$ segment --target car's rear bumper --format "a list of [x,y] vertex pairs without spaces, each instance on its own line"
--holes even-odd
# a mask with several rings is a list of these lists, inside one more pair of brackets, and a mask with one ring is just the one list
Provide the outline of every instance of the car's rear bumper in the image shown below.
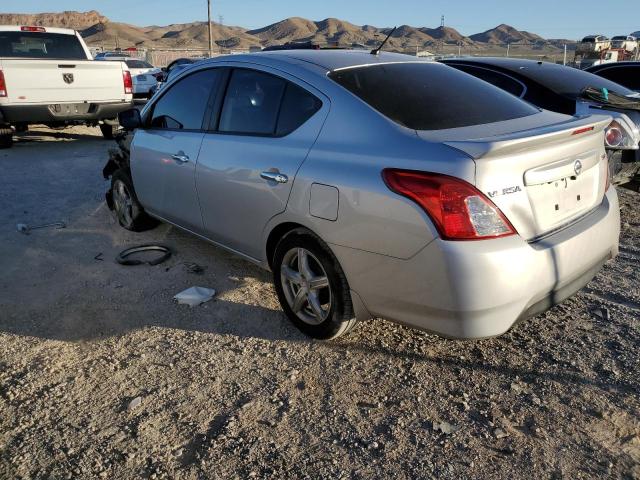
[[50,104],[26,105],[4,105],[0,106],[0,117],[7,123],[43,123],[95,121],[114,118],[122,111],[132,108],[132,102],[126,102],[102,103],[72,103]]
[[482,241],[459,242],[434,240],[411,259],[404,260],[337,246],[331,246],[343,267],[351,288],[359,295],[368,311],[373,315],[453,338],[485,338],[505,333],[518,321],[541,312],[560,302],[577,291],[590,281],[605,262],[617,255],[620,224],[618,200],[616,190],[611,187],[600,207],[568,227],[534,243],[529,243],[518,236]]

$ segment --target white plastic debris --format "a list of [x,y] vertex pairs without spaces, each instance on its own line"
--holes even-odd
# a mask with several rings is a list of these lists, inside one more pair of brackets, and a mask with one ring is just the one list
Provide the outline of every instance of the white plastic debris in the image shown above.
[[212,299],[216,293],[215,290],[203,287],[194,286],[183,291],[174,296],[174,299],[178,301],[179,304],[184,304],[188,305],[192,307],[199,305],[208,301]]

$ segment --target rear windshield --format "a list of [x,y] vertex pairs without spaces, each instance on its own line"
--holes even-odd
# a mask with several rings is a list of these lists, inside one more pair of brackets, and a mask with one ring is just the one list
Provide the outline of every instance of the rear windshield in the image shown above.
[[144,61],[140,60],[126,60],[126,65],[127,63],[128,68],[132,68],[136,69],[143,68],[154,68],[152,65]]
[[78,38],[74,35],[39,32],[0,32],[0,57],[11,58],[36,58],[55,59],[86,60],[87,56]]
[[360,98],[372,107],[390,119],[406,127],[417,130],[436,130],[469,126],[504,121],[536,114],[539,110],[504,91],[472,76],[440,63],[408,63],[386,64],[340,70],[331,73],[329,77]]
[[560,95],[575,99],[581,96],[584,89],[591,87],[599,89],[605,88],[610,91],[615,92],[621,95],[633,95],[632,91],[619,84],[585,71],[575,68],[567,67],[546,62],[537,63],[535,62],[526,62],[519,66],[515,65],[511,68],[513,72],[528,78]]

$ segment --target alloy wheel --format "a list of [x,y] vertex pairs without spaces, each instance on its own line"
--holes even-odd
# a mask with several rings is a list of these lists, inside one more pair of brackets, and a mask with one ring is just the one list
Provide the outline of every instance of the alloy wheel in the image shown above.
[[299,247],[290,249],[283,258],[280,269],[281,281],[285,297],[290,308],[299,319],[310,325],[319,325],[330,316],[332,304],[332,295],[327,273],[317,258],[308,250]]

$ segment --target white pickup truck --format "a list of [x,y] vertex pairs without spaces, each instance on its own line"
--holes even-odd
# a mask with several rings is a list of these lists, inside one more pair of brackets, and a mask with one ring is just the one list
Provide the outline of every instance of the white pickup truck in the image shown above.
[[117,128],[117,114],[132,107],[133,88],[131,74],[123,62],[95,62],[81,37],[75,30],[34,26],[0,26],[0,148],[11,147],[14,130],[25,131],[29,124],[43,124],[54,127],[77,124],[99,125],[105,138],[112,138]]

